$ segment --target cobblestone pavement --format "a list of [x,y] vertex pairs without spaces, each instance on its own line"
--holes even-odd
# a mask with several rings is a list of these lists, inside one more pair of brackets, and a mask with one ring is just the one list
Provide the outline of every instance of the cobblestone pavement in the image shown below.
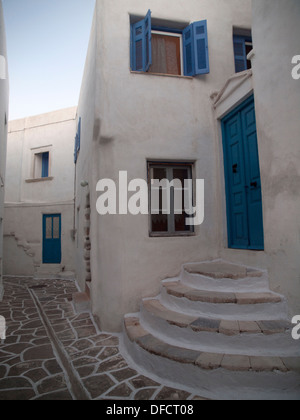
[[6,320],[6,341],[0,341],[0,400],[115,400],[189,400],[201,398],[183,390],[171,388],[145,376],[137,371],[136,367],[130,366],[120,352],[119,335],[103,333],[99,332],[90,313],[76,314],[72,302],[72,294],[78,291],[75,282],[64,280],[37,280],[25,278],[7,278],[4,282],[5,292],[3,300],[0,304],[0,313]]

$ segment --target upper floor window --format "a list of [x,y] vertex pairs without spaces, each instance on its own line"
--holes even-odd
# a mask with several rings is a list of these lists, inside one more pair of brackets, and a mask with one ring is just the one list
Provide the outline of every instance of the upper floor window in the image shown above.
[[31,164],[30,175],[29,179],[26,179],[26,182],[30,183],[31,182],[45,181],[52,180],[50,165],[51,161],[51,150],[52,146],[51,145],[47,146],[41,147],[31,149]]
[[34,179],[47,178],[49,177],[49,151],[46,152],[34,154]]
[[182,29],[167,27],[156,26],[152,24],[151,11],[149,10],[145,18],[131,25],[131,70],[136,71],[163,74],[193,76],[209,73],[208,37],[206,20],[193,23]]
[[251,34],[247,35],[234,35],[233,39],[234,49],[235,65],[235,69],[236,73],[238,73],[246,70],[251,69],[251,61],[247,59],[247,57],[250,52],[253,48],[253,46]]

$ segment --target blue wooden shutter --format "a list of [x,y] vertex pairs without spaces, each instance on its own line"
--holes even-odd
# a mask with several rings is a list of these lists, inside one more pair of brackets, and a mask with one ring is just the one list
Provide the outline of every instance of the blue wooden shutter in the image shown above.
[[208,45],[207,22],[206,20],[203,21],[195,22],[188,26],[183,32],[183,40],[184,62],[184,74],[187,76],[193,76],[198,75],[205,74],[209,73],[209,62]]
[[183,32],[183,44],[184,66],[184,74],[187,76],[194,76],[195,72],[194,71],[195,66],[194,61],[194,54],[193,41],[194,37],[193,32],[193,26],[191,23]]
[[245,37],[235,36],[234,37],[233,39],[234,47],[235,68],[236,73],[242,72],[243,71],[247,69],[247,58],[246,54]]
[[78,152],[80,151],[81,143],[81,116],[79,119],[77,133],[76,133],[74,149],[74,163],[76,164],[78,156]]
[[80,150],[81,144],[81,117],[79,118],[78,127],[78,133],[77,131],[78,137],[77,152],[81,151]]
[[42,154],[42,178],[47,178],[49,175],[49,152],[46,152]]
[[151,35],[151,11],[149,10],[145,18],[142,20],[132,25],[131,30],[131,66],[133,71],[140,71],[147,72],[152,63]]
[[194,40],[195,60],[195,74],[197,75],[208,74],[210,70],[209,67],[208,41],[207,24],[207,20],[197,22],[193,23]]

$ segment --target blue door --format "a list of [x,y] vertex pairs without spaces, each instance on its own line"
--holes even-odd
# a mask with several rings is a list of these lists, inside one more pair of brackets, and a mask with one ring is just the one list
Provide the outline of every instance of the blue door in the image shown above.
[[264,249],[263,215],[260,171],[257,138],[254,99],[252,96],[222,120],[223,142],[224,155],[227,205],[228,235],[229,248],[260,250]]
[[43,264],[60,264],[61,262],[61,214],[52,214],[50,215],[43,215]]

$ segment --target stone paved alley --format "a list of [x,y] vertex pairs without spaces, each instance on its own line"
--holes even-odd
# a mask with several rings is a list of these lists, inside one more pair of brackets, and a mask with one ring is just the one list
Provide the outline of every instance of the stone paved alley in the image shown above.
[[201,398],[183,390],[175,389],[145,376],[125,360],[120,348],[120,335],[103,333],[99,332],[90,313],[76,314],[72,303],[72,294],[78,291],[74,281],[64,280],[37,280],[25,278],[6,278],[4,282],[5,292],[3,300],[0,304],[0,313],[6,320],[6,341],[0,341],[0,400],[95,400],[99,399],[110,400],[189,400]]

